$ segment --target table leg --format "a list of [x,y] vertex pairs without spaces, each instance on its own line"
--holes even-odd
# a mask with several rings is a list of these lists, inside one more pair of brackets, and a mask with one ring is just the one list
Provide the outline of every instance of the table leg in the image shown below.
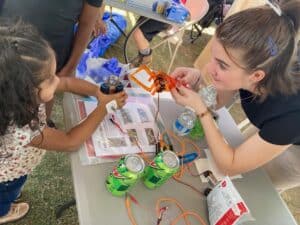
[[[201,29],[199,28],[197,23],[196,23],[192,25],[192,28],[190,32],[190,42],[193,44],[202,34],[202,27]],[[197,33],[195,36],[194,33],[194,29]]]

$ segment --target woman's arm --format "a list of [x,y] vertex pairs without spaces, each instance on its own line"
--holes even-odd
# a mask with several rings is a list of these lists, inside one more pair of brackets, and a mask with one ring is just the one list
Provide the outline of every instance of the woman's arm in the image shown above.
[[252,170],[266,163],[287,149],[291,145],[274,145],[263,140],[258,133],[249,138],[237,148],[233,148],[227,143],[217,127],[210,113],[208,113],[207,108],[204,103],[198,95],[198,94],[191,90],[181,86],[179,88],[171,90],[173,96],[177,103],[194,109],[200,120],[205,133],[206,140],[218,167],[219,167],[225,175],[233,175]]
[[210,150],[215,160],[217,165],[222,172],[227,175],[234,175],[252,170],[257,168],[270,161],[281,153],[291,145],[275,145],[267,142],[260,137],[258,133],[255,134],[244,141],[241,145],[234,149],[226,142],[223,136],[218,129],[210,114],[207,114],[200,119],[205,132],[205,136]]

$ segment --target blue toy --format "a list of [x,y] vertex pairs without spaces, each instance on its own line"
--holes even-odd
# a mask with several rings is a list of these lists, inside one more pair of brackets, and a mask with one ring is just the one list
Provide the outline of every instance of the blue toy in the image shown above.
[[122,69],[119,65],[119,63],[117,59],[116,58],[112,58],[108,60],[103,64],[102,65],[92,69],[88,70],[88,76],[93,79],[96,83],[100,83],[105,81],[106,79],[112,75],[114,75],[117,77],[119,77],[121,73]]
[[102,65],[102,67],[111,72],[112,75],[116,75],[119,76],[121,72],[122,68],[118,66],[119,63],[117,59],[116,58],[112,58],[106,62]]
[[152,11],[157,12],[155,13],[161,14],[167,19],[176,23],[182,23],[186,20],[187,20],[190,15],[189,11],[187,10],[181,2],[180,0],[174,0],[170,3],[169,1],[163,0],[157,0],[159,1],[155,1],[152,6]]
[[166,18],[167,19],[176,23],[182,23],[186,20],[188,19],[189,15],[190,15],[188,10],[181,4],[180,4],[173,2],[172,3],[168,3],[164,11],[164,15]]
[[86,63],[88,58],[90,58],[90,52],[86,51],[88,52],[84,52],[77,67],[77,70],[81,73],[79,74],[84,74],[82,73],[86,72],[87,68],[87,64]]
[[[111,14],[107,12],[105,12],[103,16],[103,20],[106,24],[107,30],[106,34],[98,36],[93,38],[89,44],[86,51],[81,58],[80,62],[77,68],[77,69],[82,77],[83,79],[84,77],[83,76],[87,69],[87,64],[86,66],[87,59],[92,58],[97,58],[103,56],[105,52],[111,44],[115,43],[121,35],[121,30],[120,32],[119,28],[123,31],[126,29],[127,23],[125,18],[121,15],[114,13]],[[111,16],[115,23],[118,24],[119,29],[116,26],[110,19],[110,15]],[[121,69],[117,69],[113,71],[115,72],[113,73],[120,73]],[[74,34],[77,30],[77,23],[74,27]],[[119,74],[114,74],[117,75]]]
[[180,162],[180,164],[184,164],[189,163],[197,159],[198,157],[198,153],[194,152],[190,153],[188,153],[182,156],[179,156]]

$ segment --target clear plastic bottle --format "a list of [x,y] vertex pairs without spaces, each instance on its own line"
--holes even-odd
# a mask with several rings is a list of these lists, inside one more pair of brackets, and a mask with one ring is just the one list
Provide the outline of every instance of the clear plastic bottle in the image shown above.
[[[186,106],[186,110],[178,116],[173,125],[173,131],[179,136],[184,136],[190,133],[193,128],[195,127],[197,119],[197,115],[196,114],[193,110]],[[211,85],[207,86],[200,89],[199,94],[207,107],[212,108],[216,107],[216,99],[217,93],[215,88]],[[202,137],[204,136],[204,132],[201,124],[199,118],[198,120],[198,124],[196,134],[196,136]],[[192,135],[195,136],[195,133]]]
[[173,124],[173,131],[179,136],[184,136],[188,134],[195,125],[195,124],[197,117],[194,111],[190,110],[191,109],[187,109],[182,113],[180,114]]

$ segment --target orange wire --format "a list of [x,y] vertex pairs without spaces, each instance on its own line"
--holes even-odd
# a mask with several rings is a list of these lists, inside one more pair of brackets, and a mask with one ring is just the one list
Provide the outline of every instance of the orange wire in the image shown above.
[[136,139],[136,143],[139,149],[140,149],[140,153],[139,154],[143,159],[145,161],[149,164],[151,161],[149,158],[142,149],[139,143],[137,138],[135,136],[134,138]]
[[190,163],[186,165],[186,167],[190,175],[194,177],[198,177],[204,173],[194,173],[192,172],[190,167]]
[[133,225],[137,225],[137,224],[132,214],[130,201],[130,197],[126,194],[125,199],[125,205],[127,210],[128,216],[132,224]]
[[187,138],[184,138],[184,142],[192,145],[198,153],[199,155],[199,156],[203,154],[203,152],[201,148],[196,145],[198,144],[196,144],[191,140]]
[[[181,168],[173,177],[177,179],[181,178],[183,176],[186,169],[184,168],[187,168],[190,173],[192,172],[190,172],[190,168],[189,165],[190,167],[189,163],[186,167],[183,166],[181,166]],[[192,141],[186,138],[185,137],[183,142],[185,143],[185,147],[186,145],[186,143],[191,144],[195,149],[198,153],[199,155],[203,154],[201,148],[200,148]],[[185,153],[186,152],[186,146],[184,150],[183,152]]]
[[181,180],[180,180],[177,178],[173,176],[173,179],[176,181],[189,187],[200,195],[203,196],[204,196],[204,193],[203,193],[196,188],[192,185],[185,182]]
[[185,211],[184,209],[179,203],[176,199],[170,198],[161,198],[157,200],[156,205],[156,212],[158,217],[160,213],[160,208],[161,208],[160,206],[161,202],[165,202],[169,201],[175,203],[177,207],[182,211],[180,212],[184,212]]
[[180,219],[182,218],[187,219],[185,218],[189,215],[193,216],[203,225],[207,225],[206,223],[201,216],[196,213],[192,211],[186,211],[184,212],[180,215],[175,218],[171,223],[171,225],[173,225],[177,224]]
[[184,174],[185,168],[183,164],[182,165],[181,163],[180,168],[177,173],[176,172],[173,176],[173,178],[177,178],[177,179],[181,178]]
[[186,217],[189,215],[191,215],[197,218],[199,222],[203,225],[207,225],[206,223],[201,216],[196,213],[192,211],[186,211],[182,206],[176,199],[170,198],[162,198],[158,200],[156,204],[156,212],[159,217],[160,205],[160,203],[163,202],[170,202],[175,203],[176,206],[180,209],[182,213],[174,219],[171,223],[171,225],[173,225],[177,224],[180,219],[184,217],[185,223],[189,225],[190,223],[187,219]]
[[[172,198],[160,198],[162,199],[158,199],[156,205],[156,209],[157,217],[159,217],[160,211],[161,206],[160,208],[161,201],[162,202],[168,202],[168,201],[173,203],[180,209],[182,213],[181,215],[185,212],[184,208],[182,206],[176,199]],[[184,218],[187,225],[190,225],[189,221],[185,218]]]
[[[186,224],[189,225],[190,225],[190,221],[187,218],[188,215],[193,216],[203,225],[207,225],[206,223],[201,216],[196,213],[192,211],[188,211],[183,208],[183,207],[176,199],[172,198],[161,198],[157,200],[156,205],[156,211],[157,217],[158,219],[160,215],[161,203],[164,202],[170,202],[174,204],[180,209],[181,213],[181,214],[176,217],[171,223],[170,225],[176,225],[180,219],[184,218]],[[132,213],[131,206],[131,200],[129,194],[126,194],[125,201],[125,205],[127,210],[128,216],[132,225],[137,225],[137,223]],[[147,208],[142,207],[145,209]]]
[[[181,141],[177,135],[172,131],[168,129],[167,129],[162,133],[161,137],[163,137],[166,133],[169,137],[170,136],[174,139],[181,145],[181,150],[176,154],[179,155],[184,155],[186,151],[185,142]],[[161,138],[162,140],[163,142],[163,138]]]

